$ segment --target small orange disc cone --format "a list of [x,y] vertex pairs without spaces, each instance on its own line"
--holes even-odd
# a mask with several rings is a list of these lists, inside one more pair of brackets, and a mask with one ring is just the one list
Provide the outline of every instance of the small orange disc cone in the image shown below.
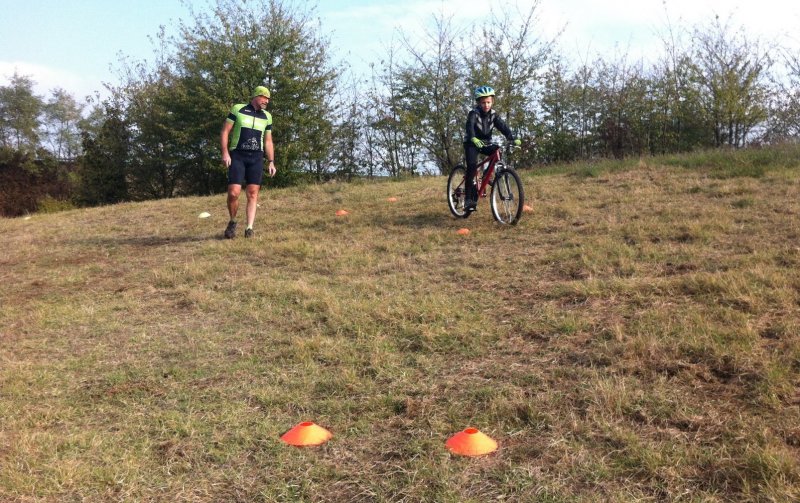
[[326,429],[311,422],[302,422],[295,426],[280,437],[285,443],[295,446],[314,446],[322,444],[329,440],[332,436],[331,432]]
[[523,205],[523,211],[526,212],[532,212],[533,210],[534,209],[530,206],[526,204],[527,205]]
[[336,211],[336,216],[345,216],[349,214],[350,213],[346,210],[342,209]]
[[462,235],[468,235],[470,234],[470,230],[467,228],[462,228],[457,231],[457,234]]
[[449,438],[446,442],[446,447],[453,453],[466,456],[478,456],[488,454],[497,450],[498,446],[496,441],[481,432],[475,428],[468,428]]
[[399,199],[396,197],[390,197],[386,200],[389,202],[395,202]]

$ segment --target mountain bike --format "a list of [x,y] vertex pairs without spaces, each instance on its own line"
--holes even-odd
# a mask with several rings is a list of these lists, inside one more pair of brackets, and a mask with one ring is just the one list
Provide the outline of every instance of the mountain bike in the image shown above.
[[[498,223],[514,225],[518,222],[523,211],[524,201],[524,192],[520,177],[512,167],[505,164],[502,157],[502,147],[494,142],[491,146],[497,147],[493,152],[485,157],[478,165],[475,182],[478,189],[478,199],[487,197],[487,186],[491,187],[490,194],[490,205],[493,217]],[[454,216],[461,218],[467,218],[472,212],[466,209],[466,167],[462,164],[458,164],[453,170],[449,176],[447,184],[447,198],[449,209]],[[510,145],[505,148],[510,151],[512,147]]]

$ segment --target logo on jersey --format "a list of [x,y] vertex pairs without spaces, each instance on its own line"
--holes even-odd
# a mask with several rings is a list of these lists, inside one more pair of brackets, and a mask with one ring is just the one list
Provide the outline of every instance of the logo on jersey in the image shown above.
[[255,137],[251,137],[251,138],[241,144],[238,148],[241,150],[254,151],[260,151],[260,146],[259,142]]

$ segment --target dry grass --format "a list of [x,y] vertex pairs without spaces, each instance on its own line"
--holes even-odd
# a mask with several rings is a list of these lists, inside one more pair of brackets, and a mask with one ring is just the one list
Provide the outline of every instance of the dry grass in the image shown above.
[[[522,173],[533,208],[514,229],[493,224],[485,201],[467,222],[451,219],[443,198],[444,179],[429,178],[393,183],[318,186],[266,192],[253,240],[220,240],[226,220],[223,196],[129,204],[1,221],[0,277],[0,501],[787,501],[800,498],[800,172],[796,150],[793,160],[725,174],[719,163],[685,169],[671,159]],[[475,459],[454,457],[443,446],[448,436],[468,426],[475,426],[500,441],[498,453]],[[284,447],[278,435],[304,419],[331,428],[335,438],[318,449]],[[464,238],[454,232],[466,224],[473,232]],[[339,207],[351,211],[348,217],[333,216]]]

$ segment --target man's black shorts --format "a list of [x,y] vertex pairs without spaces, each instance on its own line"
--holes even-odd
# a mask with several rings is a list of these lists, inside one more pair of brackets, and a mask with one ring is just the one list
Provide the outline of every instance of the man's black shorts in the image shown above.
[[228,171],[228,184],[245,185],[261,185],[262,183],[264,168],[264,155],[263,151],[245,152],[234,150],[230,152],[231,158],[231,164]]

